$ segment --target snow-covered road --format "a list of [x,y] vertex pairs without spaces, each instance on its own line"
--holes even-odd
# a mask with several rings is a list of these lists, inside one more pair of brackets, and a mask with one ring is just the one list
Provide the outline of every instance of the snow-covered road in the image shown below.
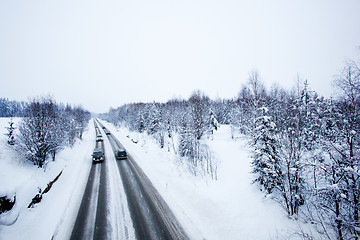
[[[123,186],[118,186],[118,188],[124,188],[133,224],[135,231],[136,239],[188,239],[186,234],[170,209],[144,173],[129,154],[127,160],[116,160],[117,167],[123,183]],[[112,148],[113,152],[119,148],[123,148],[120,142],[112,135],[108,134],[107,136]]]
[[111,134],[106,134],[107,130],[103,125],[96,126],[95,122],[95,128],[97,137],[102,131],[103,141],[96,141],[96,148],[102,148],[106,154],[104,162],[93,164],[90,171],[88,181],[74,227],[70,239],[166,239],[189,239],[183,229],[170,209],[144,173],[131,156],[128,156],[127,160],[115,160],[114,152],[119,148],[123,148],[119,141]]
[[71,235],[71,239],[134,239],[134,232],[128,211],[127,203],[122,190],[122,184],[118,171],[113,171],[116,167],[115,159],[108,141],[95,121],[95,128],[96,136],[102,134],[104,141],[96,141],[96,148],[101,148],[105,154],[105,160],[99,163],[92,164],[88,180],[77,217]]

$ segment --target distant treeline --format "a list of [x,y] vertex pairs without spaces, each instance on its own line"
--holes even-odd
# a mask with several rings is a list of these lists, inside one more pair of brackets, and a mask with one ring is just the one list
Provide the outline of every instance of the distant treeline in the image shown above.
[[6,98],[0,98],[0,117],[23,117],[25,113],[25,110],[28,104],[28,103],[22,101],[20,102],[12,100],[10,100]]

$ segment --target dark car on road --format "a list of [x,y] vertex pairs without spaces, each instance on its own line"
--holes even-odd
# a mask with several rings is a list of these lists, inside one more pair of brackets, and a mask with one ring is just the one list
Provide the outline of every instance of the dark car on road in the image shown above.
[[120,149],[122,148],[118,149],[115,153],[116,155],[116,159],[120,160],[123,159],[127,159],[127,153],[125,149]]
[[95,163],[98,162],[102,162],[104,159],[104,153],[102,149],[100,148],[95,148],[92,155],[93,159],[94,164]]
[[99,142],[99,141],[103,141],[102,135],[100,134],[99,133],[96,137],[96,141]]

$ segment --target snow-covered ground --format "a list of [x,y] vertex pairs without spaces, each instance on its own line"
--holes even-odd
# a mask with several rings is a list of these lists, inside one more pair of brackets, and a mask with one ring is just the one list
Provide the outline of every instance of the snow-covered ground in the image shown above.
[[[235,140],[231,139],[230,128],[226,126],[222,126],[207,143],[214,153],[219,162],[218,181],[192,176],[184,166],[180,165],[176,155],[158,147],[154,140],[145,134],[131,132],[124,128],[116,128],[110,124],[103,122],[108,129],[116,136],[145,172],[183,225],[191,239],[299,239],[292,233],[298,230],[298,222],[288,218],[284,210],[273,200],[265,198],[255,185],[251,184],[252,178],[250,171],[250,156],[245,140],[239,139]],[[57,160],[48,164],[45,171],[21,159],[7,147],[5,134],[9,119],[0,119],[0,193],[9,195],[16,193],[17,199],[14,209],[9,212],[0,215],[0,239],[51,239],[54,234],[56,239],[68,239],[76,217],[91,166],[91,160],[90,156],[95,144],[95,132],[91,121],[82,141],[78,141],[73,148],[66,148],[57,155]],[[38,187],[44,188],[63,168],[63,174],[48,193],[43,196],[43,200],[32,209],[26,208],[32,198],[38,191]],[[110,191],[119,192],[118,186],[109,184]],[[16,222],[10,226],[6,225],[18,218]],[[131,139],[137,139],[139,143],[134,143]]]

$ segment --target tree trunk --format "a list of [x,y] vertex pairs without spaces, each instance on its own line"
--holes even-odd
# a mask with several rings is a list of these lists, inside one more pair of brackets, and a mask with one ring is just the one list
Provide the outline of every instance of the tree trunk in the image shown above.
[[342,228],[342,221],[339,219],[340,215],[340,208],[338,200],[335,201],[336,213],[336,220],[335,220],[338,233],[339,240],[344,240],[341,228]]

